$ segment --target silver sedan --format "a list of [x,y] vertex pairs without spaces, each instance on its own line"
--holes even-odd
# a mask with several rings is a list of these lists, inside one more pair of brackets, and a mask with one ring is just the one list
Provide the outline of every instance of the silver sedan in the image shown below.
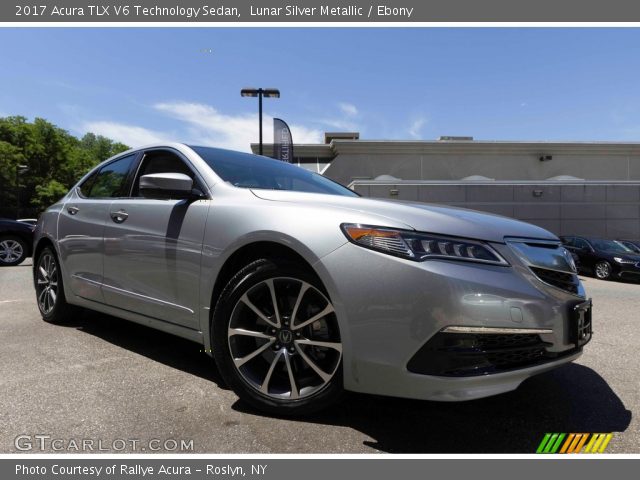
[[421,399],[454,401],[478,398],[513,390],[528,377],[575,360],[591,337],[591,308],[570,256],[554,235],[541,228],[504,217],[436,205],[367,199],[328,179],[289,164],[257,156],[218,149],[164,143],[126,152],[101,163],[40,217],[34,236],[34,280],[38,306],[45,322],[64,323],[80,307],[106,313],[193,340],[214,357],[225,380],[241,399],[261,410],[277,414],[306,414],[336,402],[344,390]]

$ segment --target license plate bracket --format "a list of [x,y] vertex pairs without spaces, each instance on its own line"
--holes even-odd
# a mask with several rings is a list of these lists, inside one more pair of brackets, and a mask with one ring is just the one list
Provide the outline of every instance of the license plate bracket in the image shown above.
[[571,307],[569,318],[570,316],[569,334],[571,343],[574,343],[577,348],[584,346],[592,339],[592,299],[587,300]]

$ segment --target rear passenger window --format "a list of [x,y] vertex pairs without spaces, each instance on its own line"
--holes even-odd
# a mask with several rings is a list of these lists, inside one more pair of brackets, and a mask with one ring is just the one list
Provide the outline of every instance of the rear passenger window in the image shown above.
[[92,198],[108,198],[126,196],[125,187],[128,174],[136,154],[132,154],[110,163],[101,168],[90,188],[89,194],[85,196]]

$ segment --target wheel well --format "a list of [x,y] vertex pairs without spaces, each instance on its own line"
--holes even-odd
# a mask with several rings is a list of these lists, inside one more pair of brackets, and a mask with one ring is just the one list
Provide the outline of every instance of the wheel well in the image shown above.
[[45,247],[50,246],[54,253],[55,254],[56,252],[53,243],[49,238],[45,237],[43,237],[38,243],[33,250],[32,258],[33,258],[34,265],[40,253]]
[[287,260],[296,264],[313,275],[317,275],[310,264],[299,254],[292,249],[279,243],[271,242],[256,242],[244,246],[235,251],[226,261],[219,272],[215,283],[211,299],[211,309],[213,310],[218,298],[229,281],[241,268],[256,260],[263,258],[267,258]]

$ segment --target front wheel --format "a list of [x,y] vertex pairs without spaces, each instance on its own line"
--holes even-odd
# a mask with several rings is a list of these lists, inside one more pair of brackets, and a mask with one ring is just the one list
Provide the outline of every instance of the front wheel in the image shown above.
[[606,261],[601,261],[595,264],[595,273],[597,278],[602,280],[606,280],[610,279],[612,271],[611,265]]
[[332,304],[318,279],[313,275],[289,263],[265,259],[254,262],[240,270],[230,281],[220,296],[213,315],[212,341],[214,357],[225,380],[240,398],[257,409],[276,415],[304,415],[323,409],[337,401],[342,394],[342,344],[336,315]]

